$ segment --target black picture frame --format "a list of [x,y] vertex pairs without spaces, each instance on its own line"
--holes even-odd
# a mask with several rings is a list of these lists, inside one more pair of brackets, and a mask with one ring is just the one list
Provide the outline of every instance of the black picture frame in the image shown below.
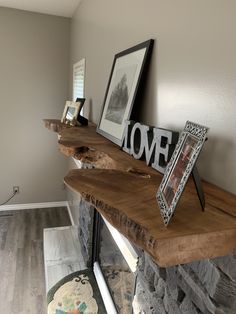
[[162,180],[156,196],[160,209],[161,215],[166,226],[168,225],[172,217],[179,200],[189,177],[192,172],[198,157],[205,142],[208,129],[207,127],[188,121],[187,121],[184,129],[181,134],[172,156],[167,166]]
[[97,132],[110,140],[116,144],[122,147],[122,141],[125,128],[125,121],[130,119],[131,115],[140,85],[143,76],[146,71],[151,56],[154,40],[150,39],[133,47],[123,51],[115,55],[105,95],[102,112],[99,123],[97,127]]
[[77,96],[76,101],[77,102],[79,102],[80,103],[79,108],[78,114],[80,114],[86,99],[84,98],[78,98]]
[[88,119],[81,115],[81,111],[85,102],[86,99],[84,98],[76,98],[76,102],[79,102],[80,104],[79,110],[78,113],[77,120],[79,124],[79,125],[83,126],[87,126],[88,124]]

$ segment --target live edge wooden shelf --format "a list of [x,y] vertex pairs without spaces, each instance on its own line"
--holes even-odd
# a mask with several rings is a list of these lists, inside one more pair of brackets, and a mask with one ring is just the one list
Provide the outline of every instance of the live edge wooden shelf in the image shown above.
[[[135,160],[112,143],[98,134],[94,125],[91,124],[87,127],[60,128],[59,136],[59,150],[67,156],[71,156],[86,164],[90,164],[95,169],[80,169],[70,171],[64,179],[67,186],[74,191],[80,193],[84,199],[93,204],[100,213],[118,230],[134,243],[150,254],[159,266],[166,267],[202,259],[226,255],[232,252],[236,247],[236,196],[225,191],[207,182],[203,182],[206,201],[205,213],[201,211],[201,207],[192,180],[189,180],[174,215],[168,227],[164,226],[156,200],[156,192],[163,176],[150,167],[147,167],[144,161]],[[46,120],[45,124],[50,130],[50,120]]]

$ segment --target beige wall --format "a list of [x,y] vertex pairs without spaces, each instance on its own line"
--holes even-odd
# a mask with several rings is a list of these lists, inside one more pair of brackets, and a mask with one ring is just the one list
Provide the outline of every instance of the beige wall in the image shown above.
[[236,22],[235,16],[236,8],[236,1],[209,0],[205,1],[185,0],[172,1],[168,0],[118,0],[83,0],[72,20],[72,35],[71,65],[82,57],[86,57],[86,82],[85,89],[86,97],[92,105],[90,112],[91,119],[98,123],[113,58],[116,53],[150,38],[154,38],[155,42],[147,90],[145,94],[145,102],[141,104],[143,109],[141,119],[143,123],[181,131],[187,119],[210,127],[209,139],[200,158],[198,165],[202,177],[236,194],[236,169],[235,165],[236,147],[236,46],[235,36]]
[[68,92],[69,59],[70,19],[38,14],[4,8],[0,8],[0,128],[0,143],[1,147],[0,166],[0,202],[4,201],[11,193],[13,185],[20,185],[20,194],[15,197],[10,204],[17,203],[23,203],[57,201],[65,199],[65,192],[62,188],[62,181],[67,169],[67,159],[57,151],[57,139],[56,134],[49,131],[43,126],[42,118],[60,118]]

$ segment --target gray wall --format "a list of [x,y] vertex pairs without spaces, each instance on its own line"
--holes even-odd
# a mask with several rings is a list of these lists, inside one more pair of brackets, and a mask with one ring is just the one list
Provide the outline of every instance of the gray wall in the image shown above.
[[45,128],[42,121],[43,118],[60,118],[68,93],[69,57],[70,23],[70,19],[3,8],[0,8],[0,109],[0,143],[1,147],[0,168],[0,202],[4,201],[11,193],[13,185],[20,185],[20,194],[15,197],[10,204],[18,203],[44,202],[65,200],[65,192],[62,188],[62,181],[67,169],[67,159],[57,151],[57,136]]
[[91,105],[89,114],[93,121],[98,122],[114,54],[150,38],[154,38],[155,42],[149,78],[145,95],[145,100],[141,105],[143,109],[141,117],[142,122],[160,127],[181,130],[184,126],[187,119],[210,127],[209,139],[199,160],[199,169],[202,177],[236,194],[236,169],[235,165],[236,147],[236,49],[235,33],[236,23],[235,15],[236,1],[209,0],[205,1],[185,0],[172,1],[168,0],[150,0],[146,1],[128,0],[102,0],[98,1],[90,0],[83,0],[72,20],[72,26],[71,65],[82,57],[86,57],[86,76],[85,93],[88,100],[86,106]]

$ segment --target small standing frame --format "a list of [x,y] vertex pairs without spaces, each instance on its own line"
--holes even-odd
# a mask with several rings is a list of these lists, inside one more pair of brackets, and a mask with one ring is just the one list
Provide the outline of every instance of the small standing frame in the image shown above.
[[77,119],[78,123],[83,126],[87,126],[88,124],[88,119],[81,115],[81,111],[85,102],[85,98],[78,98],[77,97],[76,102],[79,102],[80,103]]
[[189,177],[192,171],[205,141],[208,128],[189,121],[187,121],[184,129],[180,136],[180,137],[170,161],[167,166],[165,172],[164,176],[157,193],[157,201],[159,205],[162,217],[166,226],[168,225],[170,221],[182,193]]
[[68,124],[72,126],[78,125],[77,124],[77,117],[79,112],[80,104],[79,102],[67,101],[66,102],[63,113],[61,120],[62,123]]

